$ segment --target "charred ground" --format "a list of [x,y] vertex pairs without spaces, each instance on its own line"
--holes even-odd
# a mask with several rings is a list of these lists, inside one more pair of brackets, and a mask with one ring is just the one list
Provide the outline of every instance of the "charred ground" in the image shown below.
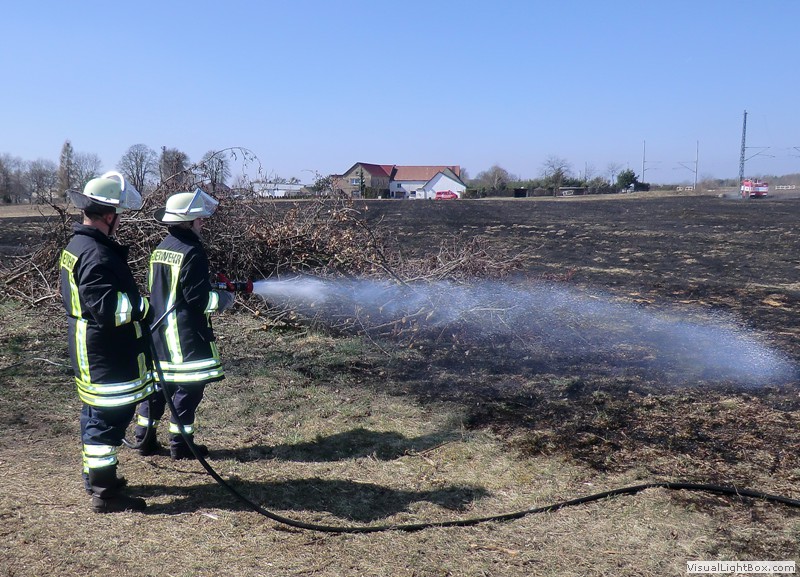
[[[538,201],[371,203],[367,214],[391,224],[409,251],[424,250],[427,241],[455,233],[488,235],[499,247],[513,247],[524,259],[528,276],[603,291],[646,309],[673,308],[724,313],[796,362],[800,362],[800,229],[800,199],[745,201],[705,196],[687,197],[592,199]],[[797,373],[783,382],[730,383],[709,373],[695,382],[670,383],[638,366],[636,356],[625,350],[601,355],[586,354],[579,349],[557,350],[526,358],[510,342],[498,342],[465,357],[462,352],[431,350],[415,376],[406,375],[408,391],[418,388],[421,395],[458,399],[471,408],[470,426],[488,426],[503,432],[523,452],[564,452],[601,470],[641,467],[651,474],[747,483],[757,471],[779,472],[789,486],[800,479],[800,459],[791,447],[800,442],[800,395]],[[431,370],[442,379],[435,388],[429,385]],[[700,354],[714,355],[713,348]]]

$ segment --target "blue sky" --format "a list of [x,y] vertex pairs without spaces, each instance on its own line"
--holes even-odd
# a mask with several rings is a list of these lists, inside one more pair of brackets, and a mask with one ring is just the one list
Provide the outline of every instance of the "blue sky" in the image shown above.
[[576,175],[587,169],[603,175],[611,163],[633,170],[649,182],[693,181],[696,155],[699,178],[738,176],[743,112],[748,110],[747,175],[800,173],[800,77],[798,73],[800,4],[797,0],[509,1],[248,1],[43,2],[15,0],[3,6],[0,40],[0,152],[23,158],[56,160],[66,138],[76,151],[97,154],[109,170],[131,145],[143,143],[158,151],[163,146],[184,150],[194,162],[209,150],[243,146],[257,155],[266,174],[309,181],[312,173],[341,173],[354,163],[460,165],[473,177],[495,164],[522,178],[538,177],[548,156],[567,159]]

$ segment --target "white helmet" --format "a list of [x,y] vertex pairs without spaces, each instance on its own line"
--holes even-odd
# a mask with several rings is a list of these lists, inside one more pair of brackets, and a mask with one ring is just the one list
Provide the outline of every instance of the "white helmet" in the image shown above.
[[192,221],[198,218],[209,218],[216,210],[219,202],[199,188],[192,192],[185,192],[175,194],[168,198],[166,203],[166,207],[157,210],[154,215],[155,219],[160,222],[166,224]]
[[117,214],[127,210],[139,210],[142,206],[142,198],[140,194],[119,172],[109,171],[97,178],[89,180],[82,191],[71,190],[67,191],[69,198],[78,209],[85,210],[99,209],[101,211],[109,211],[113,208]]

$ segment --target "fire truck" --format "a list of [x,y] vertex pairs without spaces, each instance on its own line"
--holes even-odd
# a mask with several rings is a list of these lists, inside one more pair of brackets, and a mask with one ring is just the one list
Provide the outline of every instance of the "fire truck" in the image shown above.
[[760,198],[767,197],[769,191],[769,187],[768,183],[757,180],[746,179],[742,181],[741,191],[742,198]]

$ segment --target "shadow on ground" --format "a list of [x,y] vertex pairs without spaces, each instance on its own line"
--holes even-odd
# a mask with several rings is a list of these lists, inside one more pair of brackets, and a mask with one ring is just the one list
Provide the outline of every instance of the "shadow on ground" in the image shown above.
[[[427,491],[413,491],[392,489],[378,485],[344,480],[310,479],[259,482],[232,480],[231,484],[237,491],[267,510],[314,512],[324,512],[349,522],[367,523],[386,518],[408,510],[416,503],[427,502],[452,511],[462,511],[473,501],[489,496],[486,490],[476,487],[455,486]],[[172,486],[159,484],[132,487],[130,493],[147,498],[167,495],[173,498],[168,504],[151,504],[146,511],[151,514],[168,514],[183,513],[211,508],[222,508],[236,511],[249,510],[247,506],[215,482],[202,484]]]
[[253,446],[232,450],[220,450],[212,451],[211,457],[217,459],[232,459],[242,462],[247,462],[265,459],[276,459],[299,462],[328,462],[367,457],[386,461],[410,454],[422,452],[459,438],[456,432],[436,432],[416,437],[409,437],[397,432],[373,431],[363,428],[357,428],[349,431],[327,436],[319,436],[313,441],[302,443],[271,446]]

